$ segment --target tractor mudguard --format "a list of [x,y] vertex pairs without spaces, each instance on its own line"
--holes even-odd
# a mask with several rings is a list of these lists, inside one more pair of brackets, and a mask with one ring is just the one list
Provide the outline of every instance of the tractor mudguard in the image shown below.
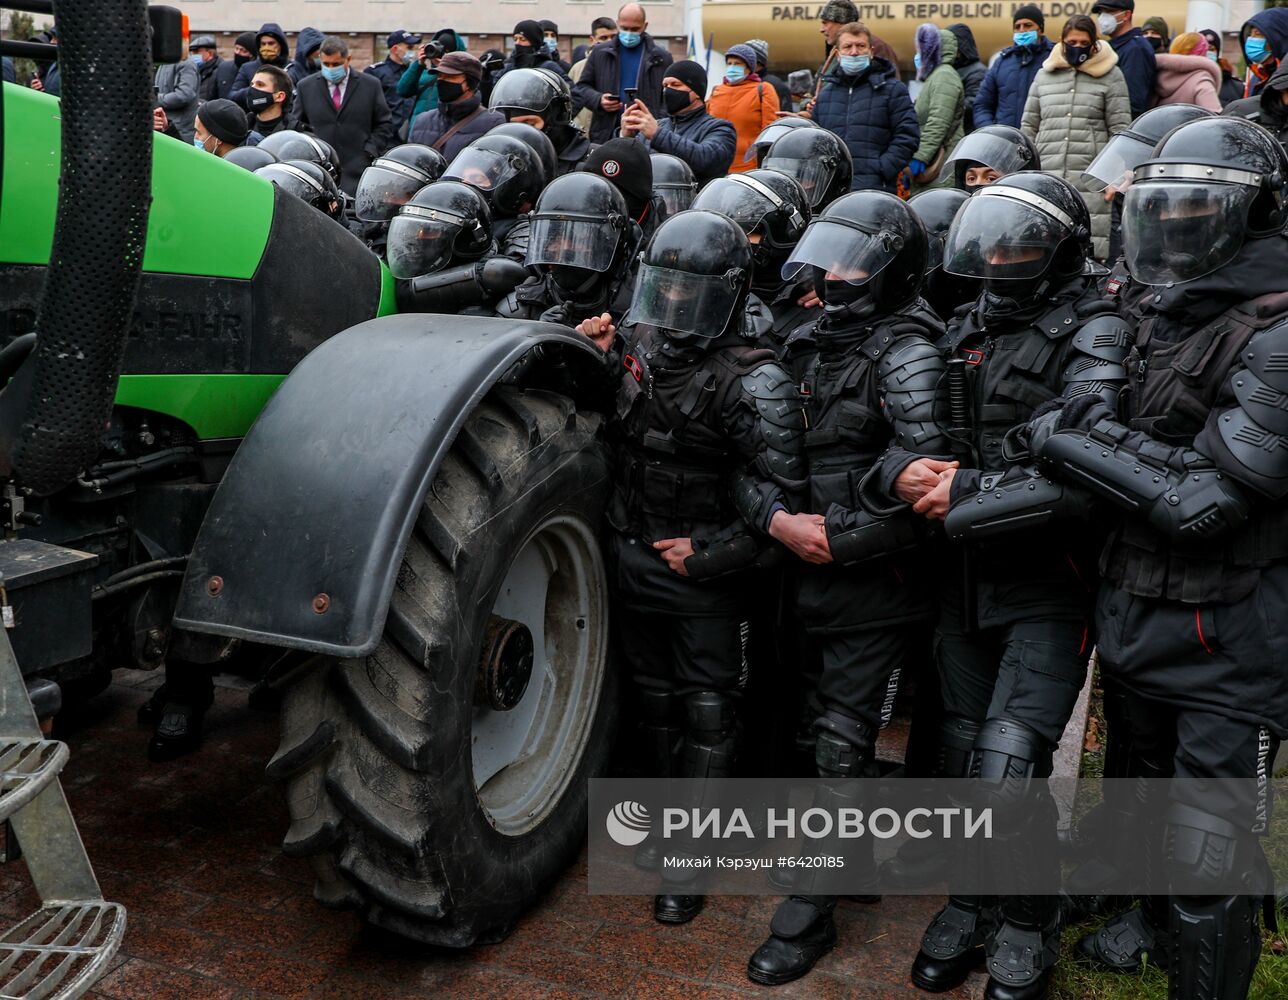
[[364,322],[324,342],[304,358],[272,397],[234,456],[195,541],[175,615],[176,627],[341,657],[360,657],[374,651],[383,629],[402,554],[425,495],[467,414],[517,361],[536,348],[603,381],[603,356],[585,337],[553,324],[445,315],[399,315]]

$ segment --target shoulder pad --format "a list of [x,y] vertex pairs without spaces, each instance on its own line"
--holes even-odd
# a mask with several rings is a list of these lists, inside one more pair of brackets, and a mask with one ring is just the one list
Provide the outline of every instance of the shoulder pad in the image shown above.
[[1254,333],[1240,356],[1240,360],[1249,371],[1263,382],[1279,391],[1288,391],[1288,320]]
[[1210,435],[1211,423],[1196,441],[1196,446],[1232,477],[1275,499],[1288,495],[1288,436],[1274,432],[1262,426],[1241,407],[1235,407],[1220,414],[1216,422],[1220,434]]
[[498,317],[518,319],[523,318],[525,311],[518,303],[517,295],[513,292],[511,292],[498,302],[495,308],[495,313]]
[[794,381],[777,362],[768,361],[741,377],[741,388],[744,398],[751,402],[760,418],[776,426],[800,426],[802,401]]
[[901,336],[895,341],[880,359],[878,366],[878,376],[887,391],[910,391],[917,388],[934,388],[945,369],[943,357],[934,344],[919,336]]
[[1115,313],[1109,313],[1096,316],[1084,322],[1072,340],[1072,347],[1082,355],[1106,361],[1121,363],[1134,343],[1134,331],[1127,321]]

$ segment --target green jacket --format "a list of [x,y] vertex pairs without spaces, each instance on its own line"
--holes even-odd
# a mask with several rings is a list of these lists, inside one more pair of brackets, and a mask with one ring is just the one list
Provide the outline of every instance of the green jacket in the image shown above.
[[[417,115],[436,108],[438,103],[436,86],[437,74],[424,69],[420,62],[416,61],[410,64],[404,72],[397,85],[397,93],[403,98],[415,98],[415,103],[408,121],[413,121]],[[467,52],[467,42],[458,32],[456,36],[457,51]]]
[[[924,82],[918,94],[915,107],[921,132],[920,144],[913,158],[930,166],[942,147],[946,158],[964,135],[964,88],[961,78],[952,65],[959,49],[956,37],[951,31],[941,30],[941,61]],[[931,187],[950,187],[954,180],[952,171],[941,171],[939,178]]]

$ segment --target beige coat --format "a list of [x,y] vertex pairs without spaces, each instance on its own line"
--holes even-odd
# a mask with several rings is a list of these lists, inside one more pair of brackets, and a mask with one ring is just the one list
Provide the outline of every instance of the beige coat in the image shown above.
[[1035,78],[1028,95],[1021,128],[1037,145],[1043,170],[1060,175],[1080,190],[1091,214],[1094,254],[1102,261],[1107,254],[1111,219],[1110,204],[1104,201],[1102,191],[1084,181],[1082,174],[1111,137],[1131,124],[1130,100],[1125,79],[1117,64],[1117,54],[1103,41],[1093,55],[1075,71],[1065,60],[1062,45],[1057,44]]

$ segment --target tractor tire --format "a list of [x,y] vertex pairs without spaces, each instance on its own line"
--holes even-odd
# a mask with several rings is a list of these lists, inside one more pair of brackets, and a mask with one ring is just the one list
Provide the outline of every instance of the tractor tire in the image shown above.
[[[455,949],[498,940],[578,854],[586,830],[587,780],[606,773],[616,712],[616,686],[608,662],[607,585],[598,538],[610,473],[597,415],[578,412],[570,400],[554,393],[494,388],[463,425],[424,502],[402,560],[387,622],[378,648],[366,659],[311,661],[284,679],[280,747],[266,770],[284,785],[291,821],[282,849],[315,864],[315,897],[327,906],[359,909],[370,923],[419,942]],[[525,656],[531,672],[523,686]]]

